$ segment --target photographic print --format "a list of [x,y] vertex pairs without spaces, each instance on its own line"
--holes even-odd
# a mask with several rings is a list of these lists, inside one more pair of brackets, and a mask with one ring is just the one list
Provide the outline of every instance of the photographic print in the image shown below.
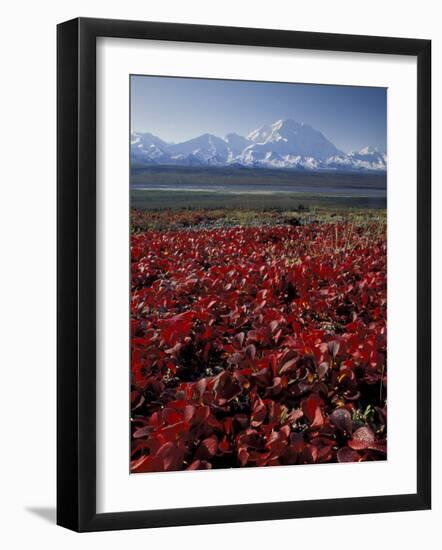
[[301,465],[385,460],[387,456],[387,149],[387,92],[386,88],[130,75],[130,203],[131,283],[130,292],[131,358],[130,387],[131,411],[131,473]]

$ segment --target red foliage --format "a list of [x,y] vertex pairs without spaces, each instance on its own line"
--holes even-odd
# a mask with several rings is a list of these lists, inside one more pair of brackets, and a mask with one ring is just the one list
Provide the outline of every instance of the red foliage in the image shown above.
[[386,458],[386,253],[385,232],[339,224],[314,224],[300,227],[280,226],[158,232],[148,231],[132,236],[131,350],[132,392],[132,472],[142,472],[374,460]]

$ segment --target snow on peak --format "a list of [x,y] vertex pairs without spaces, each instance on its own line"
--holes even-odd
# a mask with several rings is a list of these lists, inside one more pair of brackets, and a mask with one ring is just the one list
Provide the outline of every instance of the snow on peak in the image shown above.
[[371,146],[367,146],[365,147],[359,151],[359,154],[364,155],[376,154],[380,154],[379,148]]
[[251,132],[245,137],[233,132],[229,133],[223,138],[207,133],[180,143],[168,143],[149,133],[131,133],[131,153],[133,162],[143,164],[168,164],[192,166],[205,166],[210,165],[219,166],[240,165],[256,167],[322,170],[343,170],[386,171],[387,156],[376,147],[368,146],[360,150],[347,153],[341,151],[320,132],[308,124],[288,118],[279,120],[270,125],[265,125]]
[[321,159],[341,153],[324,135],[307,124],[298,122],[292,119],[280,119],[269,127],[263,127],[249,134],[249,138],[254,142],[251,146],[259,156],[269,150],[271,150],[281,155],[299,155],[305,157],[310,157]]
[[269,125],[265,125],[255,130],[254,130],[247,135],[247,139],[256,143],[263,143],[271,133],[272,129]]

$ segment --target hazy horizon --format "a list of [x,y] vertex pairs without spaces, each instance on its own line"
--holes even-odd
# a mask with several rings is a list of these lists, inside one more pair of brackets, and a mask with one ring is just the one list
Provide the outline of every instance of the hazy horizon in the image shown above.
[[308,124],[320,131],[337,147],[345,152],[361,149],[367,145],[386,150],[387,97],[386,88],[357,87],[329,85],[259,82],[131,75],[131,132],[149,132],[168,142],[178,143],[208,133],[222,137],[231,132],[244,136],[262,126],[272,124],[278,120],[289,119]]

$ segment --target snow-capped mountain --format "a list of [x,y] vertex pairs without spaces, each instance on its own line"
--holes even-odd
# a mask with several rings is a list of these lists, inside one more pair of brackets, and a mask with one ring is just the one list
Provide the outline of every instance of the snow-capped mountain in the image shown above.
[[272,131],[271,126],[267,125],[266,125],[254,130],[247,135],[247,139],[250,141],[257,143],[264,143],[267,138],[268,138]]
[[269,126],[264,126],[253,131],[244,137],[234,133],[227,134],[224,139],[211,134],[205,134],[181,143],[171,144],[149,133],[133,133],[131,137],[131,155],[133,164],[142,165],[220,166],[239,165],[253,167],[294,169],[303,170],[333,170],[386,171],[387,156],[376,148],[370,147],[348,153],[342,152],[319,131],[306,124],[287,119],[278,121]]
[[249,139],[239,135],[235,133],[230,133],[225,136],[225,141],[227,142],[229,149],[234,156],[239,156],[242,152],[251,142]]
[[182,143],[170,145],[167,151],[173,160],[184,159],[190,155],[199,160],[203,164],[226,164],[229,150],[226,141],[216,136],[209,134],[205,134]]
[[132,133],[131,138],[131,156],[133,161],[143,163],[155,163],[161,163],[162,160],[166,160],[168,156],[166,152],[169,146],[167,143],[150,133]]
[[328,167],[335,169],[372,170],[385,171],[387,164],[387,158],[386,154],[380,151],[375,147],[366,147],[358,151],[353,151],[347,154],[342,154],[329,157],[325,163]]
[[264,127],[255,132],[252,132],[252,141],[255,142],[244,151],[260,158],[269,152],[284,156],[285,155],[307,157],[313,157],[319,159],[323,159],[341,153],[333,144],[324,137],[322,133],[314,129],[306,123],[298,123],[288,118],[288,120],[280,120],[275,123],[268,129]]

